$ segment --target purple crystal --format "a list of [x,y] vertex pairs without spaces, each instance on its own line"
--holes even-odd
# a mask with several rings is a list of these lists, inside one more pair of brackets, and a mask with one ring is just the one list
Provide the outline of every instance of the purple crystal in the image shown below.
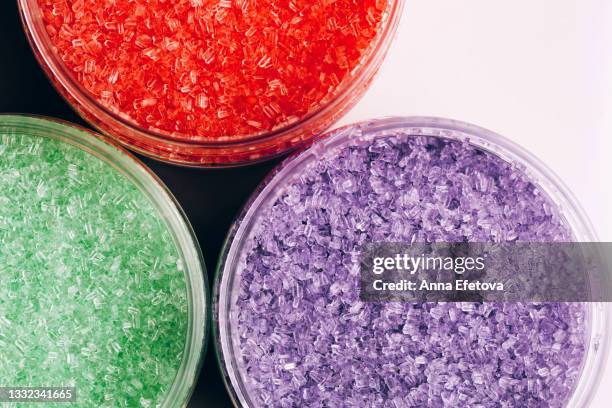
[[367,242],[397,241],[496,242],[511,240],[547,242],[571,240],[571,231],[553,203],[519,168],[468,142],[429,136],[410,136],[402,129],[373,139],[362,137],[357,127],[341,148],[328,151],[317,162],[300,170],[281,184],[278,199],[262,210],[245,247],[246,256],[240,266],[240,289],[234,308],[238,317],[233,330],[241,359],[239,363],[252,402],[258,407],[562,407],[568,402],[580,374],[586,348],[586,307],[581,304],[549,303],[362,303],[359,299],[359,270],[356,264],[358,247]]

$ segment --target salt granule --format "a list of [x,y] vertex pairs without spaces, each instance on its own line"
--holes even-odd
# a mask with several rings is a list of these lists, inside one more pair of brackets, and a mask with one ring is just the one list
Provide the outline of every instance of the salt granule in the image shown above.
[[182,360],[188,321],[186,285],[184,277],[178,266],[179,252],[165,223],[146,196],[130,181],[110,165],[71,145],[52,139],[31,136],[20,131],[0,133],[0,387],[77,387],[77,402],[70,405],[77,407],[153,407],[162,403],[176,376]]
[[244,250],[246,257],[238,266],[239,291],[233,305],[237,318],[232,324],[233,340],[239,356],[238,365],[250,397],[255,407],[518,407],[563,407],[568,402],[580,376],[587,342],[587,310],[582,303],[362,303],[359,297],[359,269],[355,256],[362,244],[372,242],[432,242],[571,241],[571,230],[548,196],[516,166],[468,142],[429,136],[414,136],[399,128],[373,139],[363,138],[355,129],[341,148],[326,151],[319,160],[311,160],[278,187],[278,198],[262,208]]
[[389,0],[235,0],[38,0],[47,32],[59,57],[81,86],[104,106],[120,114],[145,129],[158,131],[183,140],[234,139],[263,133],[297,121],[318,109],[337,94],[340,87],[369,52],[378,37]]

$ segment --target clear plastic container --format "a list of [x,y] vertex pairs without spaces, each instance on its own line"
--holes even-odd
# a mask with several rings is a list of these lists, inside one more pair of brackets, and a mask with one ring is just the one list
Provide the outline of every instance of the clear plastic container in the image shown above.
[[388,0],[388,4],[378,36],[360,63],[339,86],[336,92],[315,110],[301,119],[273,131],[225,141],[206,139],[206,135],[201,135],[200,141],[189,142],[181,141],[169,134],[147,130],[103,106],[79,84],[59,59],[46,31],[37,0],[19,0],[22,19],[30,42],[37,58],[55,87],[82,117],[98,129],[133,150],[159,160],[186,166],[221,167],[243,165],[268,159],[303,145],[340,118],[357,102],[366,91],[382,63],[397,29],[405,0]]
[[18,132],[37,137],[54,139],[69,144],[90,154],[114,168],[139,189],[149,200],[161,219],[165,220],[168,229],[171,233],[184,268],[188,308],[188,324],[182,362],[175,379],[161,406],[165,408],[177,408],[186,406],[197,382],[202,361],[206,351],[208,328],[208,288],[205,268],[199,245],[190,224],[176,200],[163,184],[152,172],[125,150],[106,140],[102,136],[68,123],[40,117],[11,115],[0,115],[0,133]]
[[[246,255],[244,249],[264,209],[282,195],[284,186],[292,180],[298,178],[305,168],[315,165],[322,156],[330,157],[352,140],[347,129],[360,129],[359,140],[369,140],[399,128],[407,130],[408,135],[423,135],[462,140],[491,152],[508,162],[514,163],[557,204],[558,211],[572,231],[576,242],[597,242],[596,234],[590,222],[569,190],[551,171],[534,156],[509,140],[488,130],[466,123],[445,119],[425,117],[410,117],[373,120],[341,128],[317,139],[310,148],[293,155],[276,168],[260,186],[251,198],[229,233],[216,273],[213,296],[213,334],[219,363],[224,375],[225,382],[235,404],[241,407],[253,407],[239,361],[240,351],[233,339],[235,304],[240,278],[238,268]],[[598,385],[606,364],[610,340],[610,305],[606,303],[587,303],[589,341],[580,378],[567,407],[588,407]]]

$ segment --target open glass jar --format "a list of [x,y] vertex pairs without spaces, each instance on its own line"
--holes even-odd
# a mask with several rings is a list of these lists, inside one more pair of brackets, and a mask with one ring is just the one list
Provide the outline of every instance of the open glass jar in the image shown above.
[[[352,254],[359,249],[349,241],[356,235],[362,240],[395,241],[411,228],[404,220],[419,216],[419,205],[431,214],[439,204],[453,211],[486,190],[488,181],[476,172],[477,182],[452,200],[446,195],[447,183],[425,182],[414,190],[418,177],[409,182],[402,178],[430,174],[444,178],[449,171],[436,162],[431,170],[426,163],[435,155],[451,167],[464,157],[476,157],[474,167],[492,158],[495,177],[506,171],[515,172],[509,179],[524,178],[526,187],[535,189],[549,220],[557,220],[568,233],[556,236],[574,242],[594,242],[597,238],[589,221],[563,183],[535,157],[503,137],[473,125],[445,119],[415,117],[375,120],[344,127],[316,140],[311,147],[287,159],[260,186],[231,230],[217,272],[213,298],[213,330],[219,363],[235,405],[242,407],[279,406],[292,403],[313,404],[321,397],[330,403],[341,401],[348,406],[392,403],[414,405],[465,404],[470,392],[486,392],[497,404],[507,397],[520,406],[529,406],[546,381],[522,373],[506,379],[501,371],[481,375],[471,366],[467,377],[444,371],[455,363],[435,361],[448,350],[439,343],[433,357],[421,346],[432,338],[428,330],[438,322],[417,320],[413,335],[410,319],[417,311],[401,309],[409,306],[360,303],[351,273]],[[609,305],[605,303],[565,304],[583,311],[575,322],[583,335],[574,367],[568,370],[569,379],[559,397],[550,397],[551,406],[587,407],[594,394],[606,362],[609,346]],[[409,317],[387,332],[373,332],[395,312]],[[386,236],[380,232],[395,210],[388,210],[397,204],[408,205]],[[486,231],[491,226],[478,211],[463,213],[465,221],[475,214],[474,222]],[[352,212],[351,201],[374,206],[378,214]],[[391,375],[378,375],[396,369],[406,378],[414,380],[408,388]],[[452,319],[486,305],[459,306],[460,312],[449,310]],[[444,313],[427,306],[426,318],[444,319]],[[505,395],[506,386],[518,386],[517,379],[524,379],[525,387]],[[488,353],[511,349],[510,343],[487,347]],[[436,378],[443,378],[450,388],[434,391]],[[353,337],[348,321],[357,319],[362,325]],[[455,381],[467,381],[466,389],[455,394]],[[435,239],[438,226],[446,225],[443,219],[428,231]],[[397,361],[384,359],[399,349],[403,350]],[[522,238],[547,241],[546,235],[526,235]],[[439,195],[437,201],[428,201],[427,190]],[[413,224],[425,228],[427,218],[419,218]],[[457,180],[463,180],[470,171],[468,165]],[[510,316],[516,306],[493,306],[510,307],[502,315]],[[405,195],[397,201],[392,200],[395,191]],[[439,367],[444,376],[436,377],[433,367]],[[366,170],[359,167],[364,160],[371,164]],[[561,370],[541,370],[543,376]],[[359,320],[364,309],[368,323]],[[386,186],[384,178],[396,175]],[[462,157],[462,149],[467,149],[472,153]],[[459,349],[460,358],[470,358]],[[374,379],[370,384],[360,376]],[[308,265],[301,269],[294,265]]]
[[[104,91],[95,96],[76,78],[93,69],[94,63],[85,63],[69,70],[58,54],[58,46],[52,42],[40,6],[40,0],[19,0],[22,17],[30,42],[39,61],[56,88],[84,119],[103,132],[135,151],[160,160],[187,166],[201,166],[208,167],[241,165],[259,161],[276,156],[304,144],[339,118],[358,101],[368,87],[379,68],[389,47],[397,27],[403,6],[403,0],[377,1],[376,7],[384,7],[376,33],[353,68],[331,88],[327,95],[299,116],[289,115],[287,119],[267,128],[259,129],[258,121],[249,121],[255,128],[247,134],[218,134],[214,137],[198,132],[189,135],[155,126],[146,126],[133,119],[109,102],[102,102]],[[210,107],[210,98],[204,95],[206,88],[203,94],[186,102],[192,123],[200,114],[195,107]],[[95,41],[101,34],[89,33],[87,39],[76,38],[70,42],[70,46],[79,47],[91,37]],[[278,105],[265,106],[262,110],[274,116],[283,108],[280,100]],[[159,95],[141,100],[140,106],[149,109]],[[67,21],[72,22],[82,12],[67,10]],[[215,21],[222,21],[227,12],[221,7],[216,13]],[[192,83],[198,84],[209,79],[193,74]],[[174,51],[179,47],[169,39],[164,48]],[[109,82],[115,83],[119,74],[110,69]],[[248,104],[239,109],[241,115],[245,115],[252,111]],[[260,60],[260,67],[266,67],[269,63],[265,56]],[[373,17],[364,14],[358,18],[365,22]],[[202,65],[211,61],[206,55],[202,55]],[[219,120],[225,119],[226,113],[218,110]],[[272,88],[282,88],[282,84],[272,81]],[[291,23],[299,24],[302,17],[298,15]],[[338,51],[337,58],[346,58],[343,51]],[[145,12],[142,8],[133,13],[139,15]],[[72,29],[66,27],[59,28],[67,33]],[[247,2],[241,2],[245,11],[248,7]],[[299,90],[299,78],[293,78],[296,83]],[[317,72],[312,74],[317,76],[326,74]],[[353,27],[355,32],[359,32],[359,27]],[[136,39],[136,44],[146,41]],[[116,23],[106,24],[115,28]],[[329,23],[333,28],[335,19]],[[189,85],[182,88],[185,93]],[[292,3],[287,7],[297,7]],[[51,11],[54,16],[59,12]]]
[[[33,381],[22,386],[36,385],[50,376],[54,384],[75,387],[79,406],[111,406],[140,400],[141,405],[154,402],[165,408],[186,407],[196,383],[206,348],[208,325],[208,289],[203,260],[194,232],[176,200],[156,176],[128,152],[94,133],[65,122],[30,116],[0,115],[0,155],[3,165],[3,204],[0,218],[10,221],[14,231],[9,241],[3,232],[5,249],[15,245],[20,249],[0,254],[1,276],[7,284],[0,295],[4,301],[2,309],[3,321],[14,320],[9,329],[20,334],[20,347],[26,357],[20,363],[19,356],[7,357],[0,366],[4,381]],[[37,276],[36,280],[21,277],[21,269],[29,276]],[[23,302],[32,303],[32,307],[19,308]],[[37,259],[45,266],[36,271]],[[15,312],[20,316],[19,322],[11,317]],[[27,254],[34,250],[36,260]]]

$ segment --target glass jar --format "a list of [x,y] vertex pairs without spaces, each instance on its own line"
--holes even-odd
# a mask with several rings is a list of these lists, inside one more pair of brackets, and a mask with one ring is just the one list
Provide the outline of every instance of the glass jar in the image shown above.
[[70,145],[84,151],[115,169],[144,195],[156,211],[160,219],[164,221],[171,235],[184,271],[187,306],[187,329],[182,361],[172,385],[163,400],[162,407],[169,408],[186,407],[196,384],[207,343],[208,323],[208,288],[205,268],[199,245],[190,224],[176,200],[163,184],[152,172],[125,150],[106,140],[101,136],[69,123],[40,117],[11,115],[0,115],[0,133],[10,134],[15,133],[36,137],[53,139]]
[[[234,340],[238,312],[235,305],[240,284],[240,268],[246,260],[246,248],[256,226],[261,223],[264,211],[282,195],[286,186],[303,175],[306,169],[316,165],[322,157],[332,157],[350,142],[367,141],[386,134],[393,134],[394,130],[401,129],[407,137],[416,136],[430,136],[463,141],[490,152],[517,167],[557,205],[558,215],[566,221],[576,242],[596,242],[597,238],[592,225],[566,186],[543,164],[537,158],[509,140],[488,130],[462,122],[431,117],[411,117],[373,120],[344,127],[316,139],[312,146],[293,155],[278,166],[259,187],[251,198],[229,233],[216,273],[213,295],[213,333],[219,363],[224,375],[226,385],[237,407],[255,407],[246,384],[246,376],[241,367],[239,346]],[[586,323],[588,343],[580,376],[568,405],[570,407],[588,407],[597,387],[606,363],[609,349],[610,308],[608,303],[586,303]]]
[[243,165],[269,159],[305,144],[316,135],[336,121],[358,102],[368,88],[381,65],[397,29],[405,0],[389,0],[378,35],[359,64],[339,86],[337,90],[314,110],[298,120],[268,132],[235,138],[224,138],[217,140],[202,135],[195,140],[187,142],[168,133],[144,128],[102,105],[77,81],[58,57],[46,30],[37,0],[19,0],[22,19],[30,42],[37,58],[55,87],[82,117],[92,125],[130,149],[159,160],[186,166],[221,167]]

